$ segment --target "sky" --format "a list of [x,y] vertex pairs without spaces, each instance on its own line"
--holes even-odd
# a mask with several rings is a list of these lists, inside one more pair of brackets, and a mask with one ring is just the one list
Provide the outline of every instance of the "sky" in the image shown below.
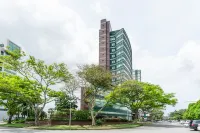
[[[105,18],[110,21],[113,30],[124,28],[128,35],[132,46],[133,56],[133,69],[142,69],[142,81],[160,85],[168,93],[175,92],[178,99],[178,104],[174,107],[167,107],[167,113],[176,109],[186,108],[189,101],[195,101],[199,99],[200,95],[200,45],[200,0],[123,0],[60,0],[0,0],[0,42],[4,42],[7,38],[19,45],[28,53],[40,59],[44,60],[48,63],[57,62],[65,62],[71,71],[75,70],[77,65],[84,64],[98,64],[98,31],[100,27],[100,20]],[[48,104],[48,107],[53,106]]]

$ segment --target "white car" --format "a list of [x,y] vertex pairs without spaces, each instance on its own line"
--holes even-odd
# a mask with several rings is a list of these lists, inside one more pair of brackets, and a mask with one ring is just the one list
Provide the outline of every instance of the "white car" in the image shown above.
[[199,132],[200,128],[200,124],[199,123],[197,129]]
[[187,121],[184,123],[184,127],[189,127],[189,122]]
[[184,121],[180,121],[180,124],[184,124],[186,122]]

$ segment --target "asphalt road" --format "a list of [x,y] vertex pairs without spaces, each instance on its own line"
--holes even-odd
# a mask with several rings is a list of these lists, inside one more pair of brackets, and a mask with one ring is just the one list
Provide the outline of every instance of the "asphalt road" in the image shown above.
[[[85,130],[79,131],[81,130],[74,131],[76,130],[68,131],[70,130],[66,131],[61,130],[59,131],[53,130],[49,131],[43,130],[36,130],[24,129],[6,128],[0,128],[0,133],[106,133],[104,132],[109,133],[151,133],[149,132],[156,133],[190,133],[195,132],[197,131],[190,131],[190,129],[179,126],[181,125],[171,124],[156,124],[149,126],[145,126],[133,129],[127,129],[109,130]],[[197,132],[198,133],[198,130]]]

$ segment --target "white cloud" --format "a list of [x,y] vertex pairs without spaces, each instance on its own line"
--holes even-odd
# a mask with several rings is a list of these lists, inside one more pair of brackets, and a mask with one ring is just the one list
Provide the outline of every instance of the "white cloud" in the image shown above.
[[148,82],[155,83],[153,84],[158,84],[167,92],[172,92],[176,93],[177,99],[178,97],[179,102],[176,107],[177,108],[186,108],[188,103],[185,102],[188,101],[194,101],[194,100],[199,98],[200,88],[199,90],[200,84],[200,75],[197,73],[200,73],[200,61],[199,63],[200,55],[200,43],[198,43],[194,41],[187,41],[183,46],[177,53],[176,55],[172,56],[165,56],[163,57],[153,56],[153,54],[149,52],[145,52],[145,50],[140,49],[136,53],[138,54],[134,54],[134,59],[136,59],[136,61],[137,67],[142,69],[142,80]]
[[100,2],[96,2],[92,4],[91,4],[90,8],[91,6],[91,10],[92,8],[95,12],[99,13],[102,13],[103,11],[102,6]]
[[[29,53],[43,59],[51,62],[56,61],[63,61],[67,63],[70,62],[70,66],[74,66],[74,64],[91,63],[97,63],[98,59],[98,33],[98,29],[88,27],[79,14],[78,14],[73,10],[65,5],[62,4],[57,0],[50,1],[46,0],[42,1],[38,0],[32,1],[20,0],[16,2],[6,1],[0,3],[3,8],[0,9],[0,26],[5,29],[10,29],[11,31],[4,32],[4,36],[9,37],[10,35],[10,39],[17,42],[21,42],[24,41],[23,45]],[[10,24],[12,25],[10,28]]]
[[108,7],[106,2],[108,1],[100,0],[95,0],[97,1],[93,1],[90,5],[90,9],[91,7],[92,11],[94,11],[99,15],[103,17],[108,17],[110,15],[110,11],[109,7]]

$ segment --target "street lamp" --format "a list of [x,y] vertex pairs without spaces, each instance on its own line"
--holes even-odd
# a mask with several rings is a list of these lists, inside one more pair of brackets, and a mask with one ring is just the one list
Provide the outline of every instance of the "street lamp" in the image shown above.
[[69,122],[69,126],[71,126],[71,121],[72,115],[71,104],[73,100],[72,101],[73,91],[70,91],[69,95],[70,97],[70,102],[69,100],[70,104],[70,115]]

